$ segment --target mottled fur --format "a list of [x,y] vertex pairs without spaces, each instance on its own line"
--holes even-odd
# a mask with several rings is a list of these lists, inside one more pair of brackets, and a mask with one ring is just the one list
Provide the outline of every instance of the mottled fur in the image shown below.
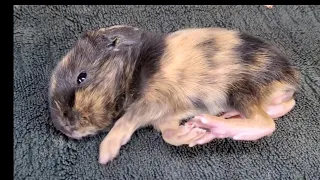
[[[158,60],[162,53],[159,49],[164,49],[163,35],[160,35],[149,32],[144,32],[133,27],[121,26],[114,26],[116,27],[106,28],[90,31],[83,34],[63,59],[57,65],[52,74],[49,92],[49,99],[53,121],[57,128],[70,137],[78,137],[94,134],[110,125],[123,114],[124,110],[130,106],[137,97],[141,95],[141,91],[148,80],[158,69]],[[87,73],[87,77],[83,83],[77,84],[77,77],[83,71]],[[109,46],[114,38],[119,38],[118,44],[114,46]]]
[[[122,131],[134,131],[142,126],[151,125],[162,131],[170,127],[177,127],[182,119],[202,113],[215,114],[232,110],[238,110],[249,118],[256,109],[260,108],[270,99],[271,93],[276,90],[296,90],[299,82],[299,77],[298,73],[278,50],[271,45],[255,37],[235,31],[218,28],[208,28],[186,29],[167,34],[158,34],[145,31],[130,26],[118,26],[89,32],[80,38],[73,48],[57,66],[52,76],[50,91],[50,102],[53,120],[60,130],[71,137],[79,137],[95,133],[110,125],[117,119],[123,119],[117,124],[121,123]],[[81,71],[86,71],[89,75],[82,84],[78,85],[75,80]],[[110,43],[115,36],[121,40],[115,45],[110,47]],[[115,129],[114,132],[121,133],[121,129]]]

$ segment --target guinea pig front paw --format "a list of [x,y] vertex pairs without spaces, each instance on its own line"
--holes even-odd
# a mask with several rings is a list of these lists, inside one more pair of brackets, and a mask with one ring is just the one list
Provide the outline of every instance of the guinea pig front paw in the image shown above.
[[200,138],[204,135],[206,134],[206,130],[199,128],[198,128],[191,124],[190,126],[187,122],[187,124],[179,126],[179,128],[177,129],[168,129],[163,131],[163,139],[168,143],[172,145],[177,146],[183,145],[185,144],[190,146],[193,142]]
[[101,142],[99,150],[99,163],[102,164],[106,164],[116,158],[116,157],[119,153],[121,146],[121,142],[119,142],[115,140],[110,139],[106,139]]

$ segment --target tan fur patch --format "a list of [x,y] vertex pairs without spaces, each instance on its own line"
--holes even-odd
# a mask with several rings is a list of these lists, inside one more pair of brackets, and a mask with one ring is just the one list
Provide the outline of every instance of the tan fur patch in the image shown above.
[[54,91],[56,89],[57,85],[57,81],[55,76],[51,76],[51,82],[50,80],[51,84],[50,82],[51,91]]
[[255,72],[259,72],[265,70],[269,64],[270,63],[269,54],[270,54],[267,49],[260,49],[260,52],[256,52],[254,55],[253,60],[254,58],[254,63],[250,64],[249,67],[250,70],[248,71],[247,72],[251,74],[255,74]]
[[[183,30],[173,36],[169,36],[167,40],[167,50],[161,62],[161,71],[154,76],[147,91],[149,92],[146,97],[150,99],[159,98],[164,98],[155,92],[158,91],[165,92],[170,99],[171,104],[178,109],[186,109],[191,106],[189,102],[184,102],[187,96],[193,97],[199,94],[202,96],[207,96],[207,103],[211,106],[222,104],[225,101],[224,92],[228,84],[232,82],[231,75],[240,70],[240,65],[236,64],[237,54],[232,49],[241,43],[236,32],[223,30],[224,29],[200,29],[196,30],[190,29],[188,30]],[[215,65],[215,69],[210,69],[205,61],[204,55],[199,49],[195,48],[196,45],[208,39],[212,39],[216,47],[219,51],[216,52],[211,59]],[[208,95],[210,94],[218,94],[214,97]],[[199,84],[206,84],[200,87]],[[167,98],[162,99],[166,101],[169,99]],[[207,84],[215,84],[212,86]],[[175,103],[179,101],[179,105]]]
[[70,52],[64,56],[61,62],[61,66],[64,68],[68,67],[68,65],[70,57]]
[[131,27],[132,26],[124,25],[116,25],[106,28],[102,28],[103,31],[109,31],[115,29],[123,28],[127,27]]
[[93,124],[99,127],[103,127],[106,123],[106,120],[102,118],[104,118],[105,110],[106,112],[104,105],[104,98],[106,98],[103,92],[99,90],[99,88],[88,87],[88,88],[76,92],[75,97],[75,104],[74,108],[76,112],[81,112],[81,116],[87,120],[90,124]]

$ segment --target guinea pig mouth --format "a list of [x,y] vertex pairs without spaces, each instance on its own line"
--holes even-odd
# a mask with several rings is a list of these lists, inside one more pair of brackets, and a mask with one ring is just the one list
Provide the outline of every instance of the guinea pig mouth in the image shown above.
[[80,140],[85,136],[83,136],[80,134],[74,131],[75,132],[68,133],[62,132],[63,134],[72,139]]
[[69,133],[62,133],[67,136],[68,136],[68,137],[73,139],[80,140],[85,137],[90,136],[92,136],[96,134],[92,132],[90,132],[80,133],[76,131],[73,131]]
[[56,129],[60,131],[63,134],[73,139],[78,139],[78,140],[82,138],[83,137],[79,136],[79,134],[74,131],[69,127],[68,126],[64,126],[56,120],[54,120],[53,123]]
[[67,134],[63,133],[70,138],[78,140],[82,139],[82,137],[80,136],[78,136],[74,133],[73,132],[70,136],[70,134]]

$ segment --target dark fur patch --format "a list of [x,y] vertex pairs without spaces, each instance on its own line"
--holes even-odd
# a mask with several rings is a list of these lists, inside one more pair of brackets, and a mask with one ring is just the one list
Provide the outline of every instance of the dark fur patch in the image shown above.
[[[75,123],[75,119],[72,113],[71,112],[72,107],[73,109],[74,101],[74,93],[75,95],[74,89],[67,83],[65,83],[64,86],[57,86],[56,90],[53,92],[49,99],[51,116],[55,118],[51,119],[53,120],[55,126],[60,130],[64,132],[65,132],[64,128],[63,127],[60,123],[61,118],[59,118],[60,116],[63,118],[67,118],[71,121],[65,122],[68,125],[72,125]],[[55,97],[55,101],[52,101],[52,97]],[[58,106],[56,102],[60,104]],[[70,89],[67,88],[70,87]]]
[[166,45],[165,44],[165,35],[158,34],[149,32],[144,32],[141,36],[141,44],[140,48],[136,50],[138,53],[136,57],[136,63],[133,75],[133,78],[131,82],[131,89],[133,94],[140,95],[143,91],[145,87],[149,80],[150,79],[152,78],[155,73],[159,71],[161,58],[165,50]]
[[160,60],[165,50],[165,35],[160,35],[148,32],[147,34],[147,32],[142,35],[142,44],[140,52],[139,61],[138,59],[141,69],[141,75],[150,78],[159,70],[160,64]]
[[[72,108],[74,101],[74,94],[75,92],[73,87],[67,83],[62,84],[64,85],[59,85],[57,86],[55,91],[53,92],[52,97],[55,97],[55,100],[61,104],[60,108],[64,109],[71,108]],[[51,101],[50,100],[51,105],[55,107],[57,107],[56,106],[55,102]],[[66,106],[63,106],[64,105]]]
[[68,99],[68,105],[71,109],[74,105],[75,101],[75,91],[74,90],[70,92],[70,97]]
[[236,51],[240,53],[241,55],[241,61],[242,59],[244,63],[248,64],[252,64],[256,62],[254,57],[255,53],[262,49],[267,47],[267,43],[266,43],[261,39],[245,33],[241,33],[239,36],[239,37],[243,42],[241,45],[237,47]]
[[[275,81],[287,82],[291,84],[293,83],[297,83],[297,80],[294,75],[295,71],[289,63],[288,61],[276,48],[260,39],[246,34],[241,34],[240,39],[244,42],[234,50],[239,53],[240,59],[239,63],[243,64],[242,68],[244,68],[244,73],[239,75],[241,80],[234,83],[232,87],[229,88],[228,93],[228,102],[231,107],[239,111],[247,116],[251,113],[249,107],[252,107],[252,105],[260,106],[262,95],[262,90],[266,90],[267,86],[271,83]],[[258,67],[259,71],[253,71],[251,68],[257,66],[258,61],[256,58],[258,53],[263,52],[267,54],[264,60],[259,59],[260,63],[263,61],[265,67]]]
[[212,58],[217,51],[218,50],[214,39],[207,39],[199,43],[194,47],[198,48],[201,51],[203,55],[206,60],[208,66],[210,67],[214,67],[215,65],[212,59]]
[[56,129],[60,131],[65,134],[71,134],[71,132],[70,131],[66,131],[68,130],[56,119],[52,119],[52,121]]
[[246,78],[242,80],[235,83],[234,82],[234,86],[230,87],[228,90],[228,96],[227,94],[228,100],[228,105],[232,108],[242,113],[246,116],[249,116],[251,113],[251,109],[249,109],[250,106],[259,102],[260,96],[259,91],[260,93],[260,87],[255,86],[251,81]]

